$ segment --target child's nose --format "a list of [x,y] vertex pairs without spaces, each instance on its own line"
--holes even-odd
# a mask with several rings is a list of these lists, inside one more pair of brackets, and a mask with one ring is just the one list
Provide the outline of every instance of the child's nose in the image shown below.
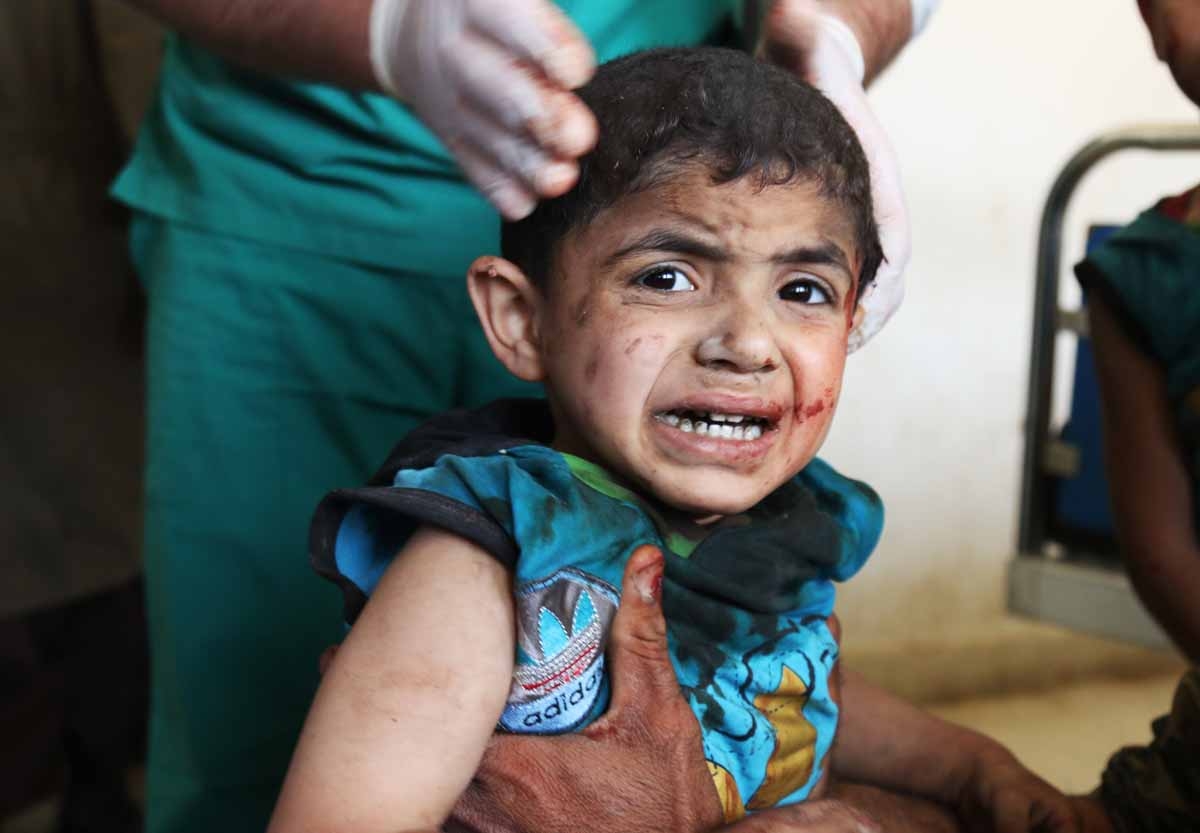
[[740,309],[723,318],[713,330],[699,342],[696,353],[697,362],[706,368],[743,373],[755,373],[773,370],[779,366],[781,359],[768,325],[763,316],[750,309]]

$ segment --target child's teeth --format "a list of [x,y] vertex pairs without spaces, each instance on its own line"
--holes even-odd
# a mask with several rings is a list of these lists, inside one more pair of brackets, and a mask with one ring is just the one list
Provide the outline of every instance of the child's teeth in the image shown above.
[[742,425],[748,418],[743,415],[713,413],[707,414],[702,418],[681,417],[678,413],[667,412],[658,417],[665,423],[687,433],[695,433],[701,436],[739,441],[752,441],[762,437],[764,430],[763,426],[756,422]]
[[727,423],[731,423],[736,424],[742,422],[745,417],[743,415],[720,413],[713,412],[707,415],[708,422]]

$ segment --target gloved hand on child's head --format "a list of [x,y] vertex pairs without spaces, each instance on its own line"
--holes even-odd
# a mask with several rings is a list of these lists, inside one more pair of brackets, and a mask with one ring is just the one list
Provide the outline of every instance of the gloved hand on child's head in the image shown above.
[[564,13],[547,0],[374,0],[370,23],[371,62],[380,87],[408,104],[450,150],[468,178],[508,219],[518,219],[531,212],[538,198],[560,195],[574,185],[578,172],[575,160],[593,147],[597,127],[587,108],[569,91],[590,79],[596,63],[590,44]]
[[[557,196],[570,189],[578,177],[577,159],[588,152],[596,141],[597,127],[589,111],[571,90],[587,82],[595,68],[595,57],[586,39],[559,8],[547,0],[374,0],[370,24],[371,61],[377,80],[386,91],[406,102],[450,150],[468,178],[509,221],[530,214],[538,199]],[[885,132],[873,114],[862,87],[866,65],[856,35],[842,20],[825,12],[816,0],[775,0],[766,14],[761,47],[764,56],[805,78],[832,100],[855,130],[870,162],[875,206],[885,259],[862,301],[865,314],[848,341],[851,352],[866,343],[896,311],[904,295],[903,273],[910,258],[910,230],[897,159]]]
[[887,321],[898,308],[904,296],[904,272],[911,256],[911,232],[898,161],[889,139],[873,113],[862,85],[866,69],[862,48],[852,30],[842,20],[823,11],[817,0],[776,0],[769,9],[764,21],[760,51],[767,59],[803,77],[827,96],[837,107],[855,131],[870,163],[874,208],[885,258],[862,300],[865,314],[859,326],[851,333],[848,349],[852,352],[864,345]]

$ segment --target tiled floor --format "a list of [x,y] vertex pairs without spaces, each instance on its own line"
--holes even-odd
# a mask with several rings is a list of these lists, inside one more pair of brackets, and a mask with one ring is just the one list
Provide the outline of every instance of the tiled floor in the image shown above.
[[1031,769],[1067,792],[1089,792],[1095,787],[1109,755],[1123,745],[1146,743],[1150,737],[1149,721],[1168,711],[1179,674],[1134,680],[1091,680],[1033,694],[1016,694],[935,706],[931,710],[947,719],[969,726],[1002,741]]

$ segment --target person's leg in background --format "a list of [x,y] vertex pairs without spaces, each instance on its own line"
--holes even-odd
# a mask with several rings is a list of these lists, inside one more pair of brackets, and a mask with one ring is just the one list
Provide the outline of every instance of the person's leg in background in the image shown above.
[[146,633],[140,576],[117,587],[0,621],[0,732],[5,740],[0,756],[0,820],[24,810],[37,801],[58,795],[58,833],[133,833],[142,829],[141,813],[129,791],[129,771],[144,759],[148,680]]
[[228,238],[139,215],[133,227],[132,248],[147,291],[148,411],[145,553],[152,661],[152,711],[147,782],[147,829],[153,833],[220,830],[224,833],[263,830],[317,681],[319,653],[342,636],[339,592],[313,574],[307,563],[307,530],[312,511],[325,491],[364,482],[404,432],[435,413],[454,405],[461,368],[459,336],[467,303],[462,275],[407,275]]
[[25,617],[0,619],[0,733],[6,741],[0,745],[0,822],[25,810],[33,803],[53,795],[61,785],[65,763],[61,741],[63,688],[61,676],[41,663]]
[[0,384],[0,638],[0,819],[62,790],[60,831],[134,831],[141,821],[124,784],[127,766],[141,758],[145,728],[146,653],[140,605],[140,517],[142,422],[141,301],[126,246],[127,213],[107,199],[107,185],[120,166],[125,152],[97,62],[88,1],[0,3],[0,100],[5,103],[0,146]]
[[141,577],[116,588],[80,599],[59,608],[33,613],[27,618],[40,663],[62,681],[62,741],[67,766],[57,830],[61,833],[113,833],[141,831],[141,813],[129,794],[126,779],[129,769],[144,758],[148,676],[146,633]]

